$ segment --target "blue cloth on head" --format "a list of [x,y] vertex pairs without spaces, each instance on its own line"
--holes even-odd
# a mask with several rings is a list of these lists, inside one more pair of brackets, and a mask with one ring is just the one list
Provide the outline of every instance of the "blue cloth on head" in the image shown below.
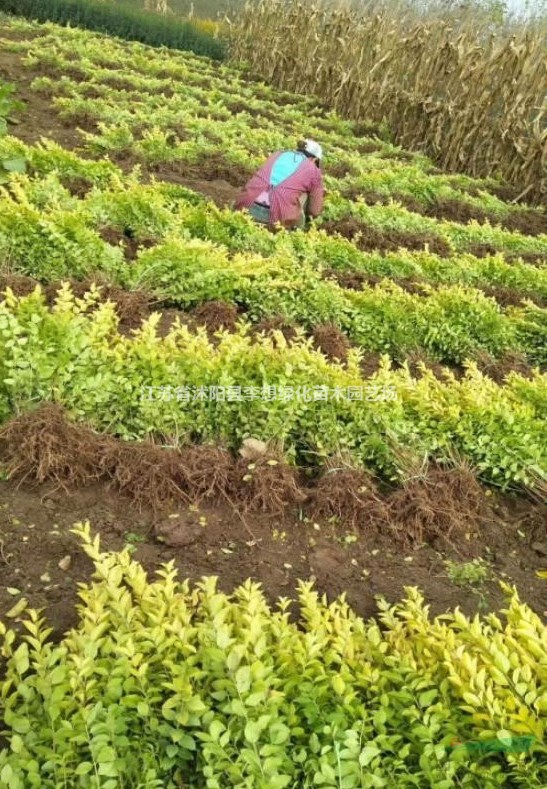
[[270,186],[275,187],[294,174],[299,167],[306,158],[304,154],[297,152],[288,151],[281,154],[275,162],[272,168],[270,178]]

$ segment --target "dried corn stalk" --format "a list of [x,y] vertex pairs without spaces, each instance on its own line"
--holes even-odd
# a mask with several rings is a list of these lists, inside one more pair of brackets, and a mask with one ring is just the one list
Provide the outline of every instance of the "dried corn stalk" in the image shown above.
[[280,88],[303,93],[312,93],[347,118],[387,121],[399,145],[424,151],[447,170],[462,171],[477,176],[499,175],[526,194],[528,200],[542,201],[547,195],[547,39],[540,30],[522,28],[507,34],[463,23],[456,28],[451,21],[438,17],[429,20],[397,16],[384,9],[371,14],[342,8],[307,5],[291,0],[263,0],[248,3],[231,25],[232,59],[247,62],[252,70]]

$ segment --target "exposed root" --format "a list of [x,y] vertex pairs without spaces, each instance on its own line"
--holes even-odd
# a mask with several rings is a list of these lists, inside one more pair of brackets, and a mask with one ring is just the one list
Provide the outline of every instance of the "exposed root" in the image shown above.
[[37,409],[14,418],[0,429],[0,440],[3,444],[4,456],[8,472],[11,477],[20,481],[30,478],[40,483],[51,480],[62,486],[86,484],[101,477],[102,472],[98,465],[98,460],[111,440],[96,433],[90,429],[67,421],[61,406],[47,402]]
[[180,470],[185,489],[193,502],[198,503],[205,499],[213,499],[225,496],[232,487],[233,469],[233,457],[227,450],[213,446],[203,445],[197,445],[184,448],[180,451]]
[[399,539],[408,544],[431,543],[439,539],[450,544],[453,536],[461,536],[475,529],[487,518],[492,515],[483,491],[472,470],[463,463],[456,467],[444,468],[434,465],[426,465],[422,472],[408,479],[403,486],[392,493],[388,499],[391,523]]
[[380,496],[375,482],[371,476],[364,471],[352,467],[342,459],[333,459],[313,490],[311,507],[312,515],[315,519],[336,519],[339,523],[347,524],[353,528],[368,529],[381,527],[388,523],[388,508]]
[[312,335],[315,347],[319,350],[331,361],[346,362],[350,346],[350,342],[340,329],[333,324],[322,324],[315,327]]
[[282,458],[271,453],[257,458],[251,461],[241,458],[236,461],[233,482],[233,499],[237,504],[241,504],[246,511],[257,511],[268,512],[282,519],[286,514],[288,509],[304,502],[306,498],[298,483],[297,471],[286,463]]
[[235,331],[238,314],[236,306],[220,300],[211,301],[205,302],[192,311],[192,315],[197,325],[204,325],[209,332],[213,334],[223,329],[231,332]]
[[190,502],[190,497],[185,489],[180,456],[177,451],[145,442],[133,443],[118,442],[113,440],[113,444],[106,453],[99,458],[99,467],[121,493],[129,497],[138,508],[149,507],[156,511],[163,509],[173,502],[178,501]]

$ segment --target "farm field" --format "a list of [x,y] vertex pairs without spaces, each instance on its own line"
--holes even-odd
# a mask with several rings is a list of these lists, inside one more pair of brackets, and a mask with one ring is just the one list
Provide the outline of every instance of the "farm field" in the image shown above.
[[[78,622],[77,583],[90,581],[94,559],[107,579],[110,562],[72,531],[73,524],[88,521],[103,550],[122,551],[152,573],[171,559],[183,578],[219,577],[219,588],[229,593],[249,578],[261,583],[267,601],[297,595],[298,581],[311,578],[329,601],[344,593],[355,614],[368,617],[378,612],[377,594],[396,604],[410,585],[421,588],[434,616],[459,607],[469,617],[503,607],[509,583],[541,618],[547,616],[546,582],[538,575],[547,566],[547,343],[547,214],[542,207],[521,205],[502,183],[440,172],[426,157],[393,146],[385,127],[342,120],[307,98],[279,92],[234,70],[188,54],[157,50],[74,29],[0,19],[0,81],[12,83],[23,106],[8,117],[8,134],[0,137],[0,465],[0,622],[24,594],[31,607],[43,608],[57,640]],[[238,191],[268,153],[307,136],[325,147],[326,211],[307,233],[267,232],[230,207]],[[328,768],[310,783],[238,776],[235,755],[225,773],[194,786],[524,786],[541,787],[545,771],[516,758],[510,784],[498,769],[471,770],[465,784],[449,772],[421,766],[430,783],[406,783],[405,769],[334,783]],[[519,722],[488,707],[500,729],[542,738],[546,695],[542,683]],[[514,625],[545,633],[539,618],[513,600]],[[394,615],[384,614],[390,650],[404,641]],[[300,589],[300,602],[313,632],[316,602]],[[180,776],[171,783],[118,783],[114,786],[185,786]],[[346,615],[318,604],[319,617],[343,620]],[[537,668],[542,658],[534,645],[524,662]],[[515,645],[505,634],[496,643],[505,656]],[[241,591],[251,610],[267,603]],[[360,644],[359,626],[351,620],[347,633]],[[417,611],[412,595],[400,618]],[[113,592],[112,621],[119,615]]]

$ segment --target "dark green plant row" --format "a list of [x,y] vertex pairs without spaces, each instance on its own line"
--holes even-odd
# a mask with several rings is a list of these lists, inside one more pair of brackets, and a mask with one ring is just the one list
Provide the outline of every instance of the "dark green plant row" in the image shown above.
[[225,43],[196,28],[191,22],[178,20],[124,6],[114,5],[93,0],[0,0],[0,11],[24,17],[41,22],[53,22],[58,24],[75,26],[108,34],[154,46],[164,46],[179,50],[186,50],[221,61],[225,56]]

